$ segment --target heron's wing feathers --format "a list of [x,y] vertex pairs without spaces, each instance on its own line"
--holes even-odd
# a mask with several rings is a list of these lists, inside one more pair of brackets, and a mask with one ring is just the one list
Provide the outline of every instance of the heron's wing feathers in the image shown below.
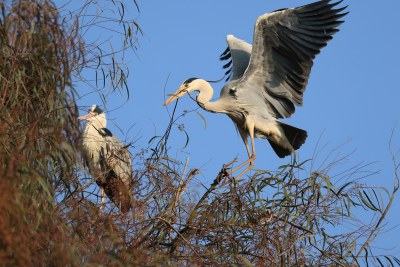
[[295,8],[286,9],[263,15],[258,18],[255,25],[252,50],[250,62],[237,89],[246,94],[246,90],[263,90],[259,93],[265,97],[265,101],[277,118],[288,118],[295,112],[295,105],[301,106],[303,102],[303,94],[305,90],[314,58],[338,30],[337,27],[342,23],[340,19],[348,13],[341,13],[348,6],[334,9],[340,2],[332,3],[328,0],[323,0],[318,2]]
[[228,79],[235,80],[241,78],[249,64],[251,55],[252,46],[244,41],[235,37],[232,35],[228,35],[227,38],[228,48],[220,55],[220,60],[224,61],[228,61],[223,67],[224,69],[228,69],[225,74],[227,76],[226,81],[230,80]]
[[132,159],[130,154],[126,146],[106,128],[97,129],[103,138],[103,142],[100,151],[100,166],[104,175],[103,179],[96,181],[104,190],[106,194],[115,205],[117,205],[123,213],[128,212],[132,205],[130,194],[130,189],[133,182]]
[[105,138],[108,137],[112,137],[113,135],[112,133],[109,129],[105,128],[99,128],[101,129],[97,129],[98,133],[103,137]]
[[106,151],[105,160],[107,167],[111,169],[121,180],[128,188],[131,185],[133,177],[132,176],[132,160],[131,155],[129,151],[117,137],[112,135],[113,136],[105,136]]

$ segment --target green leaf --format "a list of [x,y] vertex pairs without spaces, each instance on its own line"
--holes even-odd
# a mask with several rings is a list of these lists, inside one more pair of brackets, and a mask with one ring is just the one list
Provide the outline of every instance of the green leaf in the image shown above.
[[361,192],[359,192],[359,196],[364,205],[370,209],[374,211],[377,211],[378,210],[370,201],[368,196],[364,190],[363,191],[364,195],[368,197],[367,198],[366,200]]
[[204,126],[205,129],[207,126],[206,119],[205,118],[200,112],[196,111],[196,113],[199,117],[200,115],[200,118],[203,120]]
[[398,258],[393,256],[393,258],[400,267],[400,259],[398,259]]
[[388,256],[384,256],[388,262],[389,262],[392,267],[394,267],[394,265],[392,261]]
[[366,248],[364,248],[365,254],[365,261],[367,265],[367,267],[369,266],[368,259],[368,249]]
[[339,189],[336,194],[338,196],[340,196],[341,192],[348,186],[354,182],[349,182],[345,184],[340,188]]
[[161,138],[161,136],[153,136],[148,142],[148,144],[153,143],[151,142],[158,138]]
[[189,136],[185,130],[183,130],[183,131],[186,136],[186,142],[184,146],[183,145],[182,149],[185,149],[187,146],[189,142]]
[[366,196],[370,204],[377,210],[381,212],[381,210],[374,205],[374,204],[367,193],[365,193],[367,192],[363,190],[364,195]]
[[385,267],[380,259],[378,257],[376,258],[380,265],[380,266]]

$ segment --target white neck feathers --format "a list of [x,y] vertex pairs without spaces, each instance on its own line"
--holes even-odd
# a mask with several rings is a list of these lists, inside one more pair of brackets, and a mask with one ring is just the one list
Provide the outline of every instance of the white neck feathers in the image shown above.
[[224,107],[224,103],[220,99],[214,102],[211,102],[212,96],[213,98],[214,91],[212,87],[209,82],[206,81],[201,79],[197,79],[199,80],[196,80],[194,86],[199,93],[196,99],[196,100],[200,107],[206,110],[206,111],[218,113],[226,113],[226,109]]

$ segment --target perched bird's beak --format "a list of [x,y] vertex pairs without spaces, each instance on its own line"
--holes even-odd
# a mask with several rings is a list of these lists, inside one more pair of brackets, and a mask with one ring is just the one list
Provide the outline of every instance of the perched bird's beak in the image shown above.
[[89,114],[78,117],[78,120],[88,120],[94,116],[95,115],[91,113],[87,113]]
[[163,105],[164,106],[165,106],[177,99],[181,97],[187,93],[188,93],[188,88],[183,86],[181,86],[175,93],[171,95],[169,99],[167,99]]

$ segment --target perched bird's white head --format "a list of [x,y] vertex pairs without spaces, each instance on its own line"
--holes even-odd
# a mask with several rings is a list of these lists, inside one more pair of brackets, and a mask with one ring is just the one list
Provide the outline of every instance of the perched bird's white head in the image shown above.
[[164,106],[169,104],[170,103],[186,94],[190,93],[194,91],[199,90],[200,84],[202,80],[198,78],[192,78],[185,80],[176,92],[170,96],[170,98],[165,101]]
[[105,114],[102,109],[97,106],[99,105],[94,104],[93,106],[89,108],[88,113],[88,114],[78,117],[79,120],[86,120],[90,123],[94,125],[96,125],[97,128],[105,128],[106,126],[106,118]]

